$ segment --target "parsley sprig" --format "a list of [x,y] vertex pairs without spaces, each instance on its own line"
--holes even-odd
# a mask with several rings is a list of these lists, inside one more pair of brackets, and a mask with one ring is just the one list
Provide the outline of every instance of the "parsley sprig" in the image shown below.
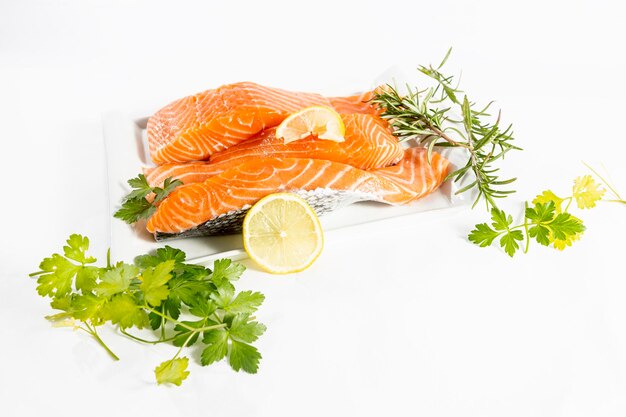
[[[420,66],[418,70],[432,79],[436,85],[422,90],[407,85],[407,94],[401,94],[395,87],[389,84],[377,91],[372,101],[382,110],[381,117],[388,120],[400,141],[415,140],[428,149],[429,161],[434,147],[457,147],[467,149],[469,156],[465,165],[450,173],[446,179],[452,179],[456,182],[460,181],[468,171],[474,174],[475,180],[457,191],[457,195],[474,188],[478,191],[474,206],[484,197],[487,208],[496,207],[496,199],[505,197],[515,191],[501,187],[514,182],[516,178],[500,179],[498,175],[499,168],[495,167],[494,163],[503,158],[508,151],[522,149],[512,144],[513,136],[512,125],[502,128],[500,111],[494,121],[489,120],[491,116],[489,109],[492,103],[480,108],[454,82],[454,77],[445,75],[440,72],[450,55],[451,48],[438,67]],[[460,114],[460,119],[454,113]]]
[[[92,336],[115,360],[119,359],[99,336],[97,329],[108,323],[115,326],[122,335],[138,342],[151,344],[170,343],[179,348],[173,356],[155,368],[156,381],[160,384],[169,383],[180,385],[188,375],[189,358],[181,356],[184,349],[196,344],[201,344],[201,364],[205,366],[226,359],[234,371],[257,372],[261,355],[252,344],[263,334],[266,328],[253,315],[265,299],[263,293],[248,291],[236,292],[232,282],[237,280],[245,270],[244,266],[227,259],[215,260],[212,270],[199,265],[185,263],[185,252],[168,246],[157,250],[155,254],[137,257],[134,264],[119,262],[113,265],[107,255],[106,267],[91,266],[97,260],[85,253],[89,247],[89,239],[73,233],[63,248],[63,255],[55,254],[41,262],[40,270],[29,275],[37,278],[37,291],[41,296],[51,298],[51,307],[61,312],[45,317],[56,326],[81,330]],[[137,330],[151,331],[152,338],[139,337]]]
[[[140,219],[148,219],[156,210],[156,204],[162,200],[177,187],[183,184],[180,180],[174,179],[171,176],[164,181],[163,187],[151,187],[143,174],[139,174],[138,177],[128,180],[128,184],[134,189],[125,197],[120,209],[114,213],[114,217],[118,218],[129,224],[135,223]],[[153,196],[152,202],[148,198],[148,196]]]
[[525,241],[524,254],[528,251],[532,239],[541,245],[563,250],[581,237],[585,229],[583,222],[568,211],[574,201],[579,209],[588,209],[593,208],[606,192],[589,174],[575,179],[571,195],[561,198],[548,189],[536,197],[532,202],[532,208],[525,202],[524,223],[513,226],[513,220],[512,216],[495,207],[491,209],[491,224],[483,223],[477,224],[467,237],[470,241],[482,247],[491,246],[496,239],[507,254],[512,257],[520,248],[520,244]]

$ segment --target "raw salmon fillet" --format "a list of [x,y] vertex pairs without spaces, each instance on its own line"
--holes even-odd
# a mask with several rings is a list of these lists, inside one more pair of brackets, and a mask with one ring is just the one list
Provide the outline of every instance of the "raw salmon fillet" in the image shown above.
[[148,120],[147,131],[147,138],[152,161],[158,165],[170,162],[183,162],[208,159],[210,155],[250,138],[266,128],[277,126],[290,114],[306,107],[317,105],[332,107],[335,103],[340,112],[358,112],[373,113],[370,105],[359,101],[359,96],[330,99],[317,94],[307,93],[297,93],[263,86],[249,82],[240,82],[186,97],[173,102],[157,112]]
[[181,180],[185,184],[203,181],[243,162],[248,158],[271,157],[311,158],[344,163],[362,169],[367,170],[385,167],[399,162],[403,156],[403,150],[396,137],[391,134],[382,120],[369,114],[351,114],[342,116],[346,129],[344,142],[337,142],[310,137],[285,144],[283,140],[275,137],[275,128],[268,129],[251,139],[212,155],[209,163],[199,162],[163,164],[157,167],[143,170],[151,187],[161,186],[166,178],[171,177]]
[[431,165],[427,160],[427,151],[422,148],[413,148],[405,151],[402,161],[397,165],[372,171],[366,171],[341,163],[309,158],[251,158],[234,168],[214,176],[203,182],[181,186],[172,192],[160,205],[155,213],[147,222],[147,228],[150,233],[175,235],[183,233],[187,236],[209,234],[226,224],[226,229],[233,231],[240,226],[243,216],[249,207],[263,197],[276,192],[310,193],[305,196],[320,215],[343,204],[339,200],[351,202],[371,200],[397,205],[408,203],[432,192],[442,183],[447,174],[449,162],[437,153],[432,154]]
[[347,97],[332,97],[328,99],[337,112],[344,114],[356,113],[377,115],[380,114],[380,110],[369,102],[373,99],[375,92],[373,91],[369,91],[364,93]]

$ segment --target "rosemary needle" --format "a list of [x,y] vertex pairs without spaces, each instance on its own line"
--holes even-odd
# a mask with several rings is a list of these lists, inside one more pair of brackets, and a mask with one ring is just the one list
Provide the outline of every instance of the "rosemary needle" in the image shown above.
[[[484,197],[487,209],[497,207],[495,199],[504,197],[516,191],[501,188],[517,180],[516,178],[500,179],[498,175],[499,168],[493,166],[495,162],[503,158],[508,151],[522,149],[512,144],[513,138],[512,124],[503,129],[500,125],[500,111],[494,121],[488,120],[491,116],[488,112],[492,102],[480,108],[455,84],[452,76],[443,75],[440,71],[450,55],[451,48],[438,67],[428,66],[420,66],[418,70],[432,79],[436,84],[423,90],[407,85],[407,93],[403,95],[398,92],[397,88],[389,84],[377,91],[372,101],[382,110],[381,117],[388,120],[400,141],[414,140],[428,149],[429,162],[434,146],[465,148],[469,155],[465,164],[449,174],[447,178],[457,182],[470,171],[476,179],[456,192],[461,193],[474,189],[478,191],[474,206]],[[456,111],[462,115],[460,120],[452,115]]]

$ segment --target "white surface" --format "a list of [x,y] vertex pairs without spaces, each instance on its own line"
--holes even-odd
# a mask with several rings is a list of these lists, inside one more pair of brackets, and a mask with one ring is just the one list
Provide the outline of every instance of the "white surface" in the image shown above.
[[324,253],[312,268],[294,277],[267,276],[250,267],[239,287],[262,290],[268,297],[258,316],[269,328],[258,344],[264,357],[257,376],[233,373],[223,364],[204,369],[193,363],[189,380],[180,388],[156,387],[151,370],[173,349],[140,346],[105,332],[104,336],[123,361],[113,364],[97,345],[81,334],[51,327],[43,318],[50,310],[26,276],[73,231],[90,236],[95,254],[103,258],[107,243],[107,205],[100,112],[112,108],[138,108],[148,102],[160,103],[219,84],[246,79],[287,88],[342,94],[364,86],[389,65],[437,62],[450,44],[456,48],[448,69],[463,72],[463,85],[479,100],[497,99],[505,120],[514,122],[518,141],[526,150],[507,159],[505,174],[518,175],[518,202],[547,187],[565,193],[574,177],[586,172],[580,161],[606,165],[622,193],[626,193],[623,159],[626,141],[621,125],[624,109],[624,5],[620,1],[432,2],[311,2],[306,6],[274,2],[203,2],[107,1],[0,1],[0,116],[2,123],[2,193],[0,209],[4,224],[0,247],[0,313],[4,323],[1,332],[0,413],[4,415],[119,415],[306,416],[329,415],[516,416],[622,416],[626,414],[626,277],[624,255],[625,208],[608,205],[581,214],[589,228],[580,243],[562,253],[534,246],[529,254],[510,259],[495,248],[481,249],[466,242],[465,234],[486,215],[478,209],[418,223],[402,218],[328,236]]

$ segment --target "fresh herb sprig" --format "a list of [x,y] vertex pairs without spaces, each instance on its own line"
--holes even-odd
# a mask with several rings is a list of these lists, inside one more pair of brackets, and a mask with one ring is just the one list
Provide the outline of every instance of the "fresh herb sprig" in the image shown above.
[[599,172],[589,165],[583,162],[584,165],[598,177],[605,187],[609,190],[611,194],[611,198],[603,201],[621,204],[626,205],[626,199],[621,196],[616,189],[611,183],[611,182],[604,178]]
[[[170,343],[179,348],[172,357],[154,368],[157,384],[168,383],[179,385],[189,374],[188,367],[189,359],[181,355],[184,349],[197,343],[202,345],[200,363],[205,366],[226,358],[231,367],[236,371],[256,373],[262,356],[252,344],[267,329],[252,316],[264,300],[264,295],[258,292],[244,291],[236,293],[232,281],[238,280],[246,267],[227,259],[215,260],[212,270],[199,265],[185,263],[185,252],[168,246],[157,250],[155,254],[137,257],[134,264],[118,263],[112,265],[108,255],[106,267],[94,267],[96,259],[86,254],[89,246],[88,238],[73,233],[63,248],[63,254],[54,254],[41,262],[39,271],[29,275],[38,279],[37,291],[41,296],[52,298],[51,307],[61,312],[45,317],[58,327],[72,327],[90,334],[115,360],[119,359],[102,340],[97,329],[108,323],[114,325],[122,335],[137,342],[149,344]],[[142,329],[152,329],[152,338],[140,337],[136,332]]]
[[[171,176],[164,181],[163,188],[159,187],[151,187],[143,174],[139,174],[138,177],[128,180],[128,184],[134,189],[125,197],[120,209],[114,213],[114,217],[118,218],[129,224],[135,223],[140,219],[148,219],[156,210],[156,204],[162,200],[177,187],[183,184],[180,180],[174,179]],[[152,201],[148,200],[148,196],[153,196]]]
[[524,253],[528,252],[531,239],[544,246],[550,246],[559,250],[563,250],[581,237],[585,229],[583,222],[568,211],[574,201],[579,209],[589,209],[596,206],[597,201],[601,200],[606,191],[589,174],[575,179],[571,195],[563,198],[548,190],[537,196],[532,202],[532,208],[525,202],[524,223],[513,226],[513,220],[512,216],[495,207],[491,209],[491,225],[485,223],[477,224],[467,237],[470,241],[482,247],[491,246],[496,239],[507,254],[512,257],[520,248],[520,244],[525,241]]
[[403,95],[392,85],[388,85],[378,90],[372,100],[382,111],[381,117],[389,121],[400,141],[415,140],[428,149],[429,161],[434,147],[457,147],[467,149],[469,157],[465,165],[450,173],[446,179],[453,179],[457,183],[470,170],[476,179],[456,192],[462,193],[474,188],[478,191],[474,206],[484,197],[488,209],[492,207],[497,207],[495,199],[505,197],[515,191],[501,188],[515,181],[516,178],[500,179],[498,175],[499,168],[494,167],[494,163],[503,158],[508,151],[522,149],[512,144],[514,139],[512,125],[502,128],[500,111],[494,121],[487,120],[491,117],[489,112],[492,102],[480,108],[454,83],[454,77],[445,75],[439,72],[450,56],[451,48],[438,66],[420,66],[418,70],[436,82],[434,86],[422,90],[407,85],[407,94]]

